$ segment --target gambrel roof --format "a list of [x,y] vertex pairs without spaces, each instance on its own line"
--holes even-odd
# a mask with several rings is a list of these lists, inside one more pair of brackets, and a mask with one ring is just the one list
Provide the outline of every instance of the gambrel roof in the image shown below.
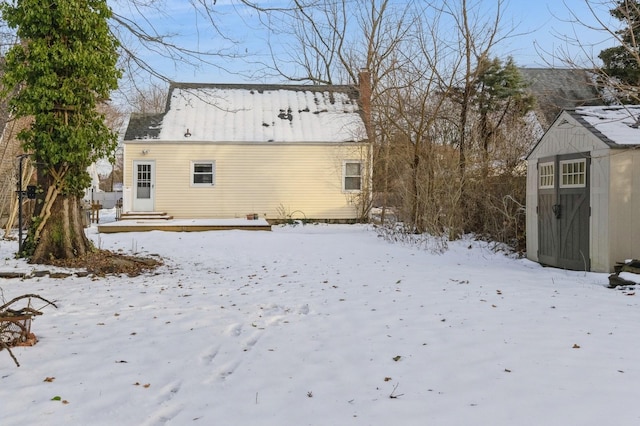
[[239,143],[246,142],[327,142],[336,143],[367,140],[358,89],[353,86],[262,85],[240,84],[207,84],[173,83],[169,89],[166,111],[161,114],[132,116],[125,137],[125,141],[145,139],[164,141]]

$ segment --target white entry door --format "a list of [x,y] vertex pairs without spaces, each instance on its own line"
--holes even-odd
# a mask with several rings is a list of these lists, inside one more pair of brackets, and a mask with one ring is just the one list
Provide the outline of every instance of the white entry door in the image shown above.
[[149,212],[154,211],[155,183],[155,161],[134,161],[133,168],[133,211],[140,212]]

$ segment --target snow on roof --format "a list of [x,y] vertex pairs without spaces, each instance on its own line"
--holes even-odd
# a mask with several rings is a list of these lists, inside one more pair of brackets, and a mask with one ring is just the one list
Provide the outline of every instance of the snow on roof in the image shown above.
[[365,126],[358,103],[358,92],[353,86],[298,86],[276,85],[214,85],[174,83],[170,89],[167,109],[159,122],[151,123],[127,134],[127,140],[149,137],[158,141],[263,142],[343,142],[366,140]]
[[575,109],[572,115],[580,119],[595,131],[595,133],[600,133],[603,140],[609,144],[620,145],[640,145],[640,105],[618,105],[614,106],[598,106],[580,107]]

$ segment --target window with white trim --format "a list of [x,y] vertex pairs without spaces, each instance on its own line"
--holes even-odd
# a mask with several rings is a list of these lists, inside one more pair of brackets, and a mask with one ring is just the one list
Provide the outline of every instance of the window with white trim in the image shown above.
[[539,164],[538,170],[539,174],[539,188],[543,189],[548,188],[554,188],[555,182],[554,183],[555,173],[555,165],[552,161],[547,163],[543,163]]
[[586,159],[579,159],[575,160],[570,160],[560,161],[560,173],[561,171],[560,184],[560,188],[582,187],[586,187]]
[[358,161],[345,161],[343,164],[343,190],[349,192],[357,191],[361,191],[362,187],[362,162]]
[[191,186],[213,186],[215,183],[215,161],[191,161]]

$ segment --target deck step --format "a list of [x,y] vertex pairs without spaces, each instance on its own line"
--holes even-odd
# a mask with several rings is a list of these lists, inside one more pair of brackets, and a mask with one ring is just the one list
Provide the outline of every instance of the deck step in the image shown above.
[[165,212],[128,212],[120,214],[120,220],[170,220],[174,218]]
[[98,225],[98,233],[105,233],[134,232],[141,232],[157,230],[162,231],[187,232],[206,231],[241,230],[262,231],[271,231],[271,226],[266,219],[249,220],[242,218],[231,218],[227,219],[187,219],[165,220],[121,220]]

